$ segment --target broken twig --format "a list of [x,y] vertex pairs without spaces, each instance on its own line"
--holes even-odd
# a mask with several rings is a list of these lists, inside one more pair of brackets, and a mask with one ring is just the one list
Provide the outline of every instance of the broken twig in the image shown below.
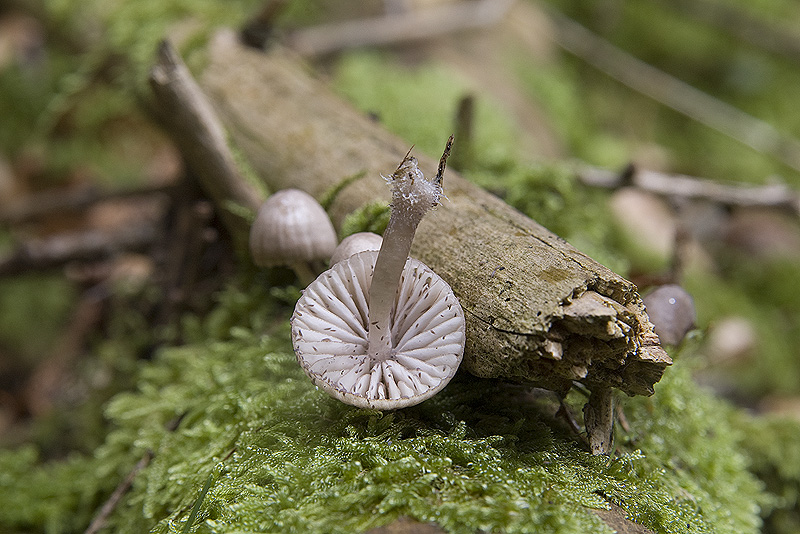
[[25,196],[19,200],[5,205],[0,211],[0,224],[16,225],[32,221],[56,214],[76,213],[96,204],[109,201],[152,196],[171,195],[175,188],[172,184],[120,190],[105,190],[92,186],[72,188],[65,190],[50,190]]
[[78,233],[60,234],[49,238],[35,239],[22,243],[9,255],[0,259],[0,276],[10,276],[33,270],[45,270],[59,268],[73,261],[97,261],[106,259],[123,252],[144,252],[154,244],[158,237],[159,230],[155,224],[139,224],[112,232],[95,230]]
[[124,480],[117,486],[112,494],[106,501],[98,513],[84,533],[85,534],[96,534],[104,528],[109,518],[121,500],[131,487],[138,473],[148,465],[153,456],[152,452],[148,450],[128,474]]
[[785,209],[800,217],[800,193],[784,184],[774,184],[755,186],[722,182],[677,174],[673,175],[650,170],[643,170],[631,165],[621,173],[593,167],[584,166],[577,170],[577,178],[586,185],[613,189],[630,185],[655,194],[672,198],[695,199],[707,200],[727,206],[738,207],[765,207]]
[[800,140],[780,132],[771,124],[750,115],[646,63],[620,49],[576,22],[550,9],[549,14],[556,26],[555,39],[559,46],[628,87],[686,116],[718,131],[762,153],[768,154],[792,168],[800,172]]
[[158,52],[158,62],[151,71],[150,84],[159,106],[162,121],[173,134],[174,139],[192,172],[196,176],[203,190],[219,207],[222,221],[234,237],[246,236],[249,231],[249,221],[228,209],[231,203],[255,212],[263,200],[263,194],[243,176],[227,143],[225,131],[213,109],[173,47],[168,41],[163,41]]
[[287,36],[286,45],[307,57],[319,56],[357,47],[399,44],[435,38],[447,33],[488,27],[503,18],[515,0],[478,0],[457,2],[429,8],[390,13],[384,16],[354,20],[311,27],[297,30]]

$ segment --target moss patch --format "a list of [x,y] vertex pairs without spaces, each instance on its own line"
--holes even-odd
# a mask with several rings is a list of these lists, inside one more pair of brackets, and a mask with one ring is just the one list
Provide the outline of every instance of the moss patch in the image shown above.
[[[79,531],[112,488],[148,450],[155,454],[109,520],[108,529],[115,532],[180,532],[202,493],[195,526],[198,532],[270,531],[295,532],[359,532],[404,516],[441,525],[447,532],[611,532],[590,509],[619,505],[632,519],[657,532],[757,532],[759,504],[765,501],[761,486],[747,470],[747,458],[736,450],[742,435],[731,426],[729,408],[698,390],[680,364],[665,376],[654,398],[627,400],[625,406],[634,431],[618,435],[619,451],[615,458],[592,457],[553,414],[552,399],[535,396],[523,388],[461,375],[439,395],[417,407],[393,413],[356,409],[337,402],[315,388],[303,374],[290,349],[287,309],[264,289],[228,290],[209,320],[185,327],[190,345],[166,349],[141,368],[136,392],[119,394],[106,411],[115,428],[94,455],[39,466],[33,449],[1,453],[0,501],[18,503],[0,510],[0,525],[10,528],[44,528],[49,532]],[[274,327],[262,318],[276,315],[284,318]],[[208,492],[201,491],[211,476]]]

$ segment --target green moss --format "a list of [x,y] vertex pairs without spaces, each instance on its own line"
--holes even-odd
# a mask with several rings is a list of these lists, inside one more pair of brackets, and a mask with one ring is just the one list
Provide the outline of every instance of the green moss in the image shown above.
[[348,214],[343,222],[340,233],[342,238],[358,232],[373,232],[382,235],[385,230],[389,220],[390,212],[389,206],[381,202],[370,202]]
[[[529,396],[524,388],[460,375],[439,395],[417,407],[393,413],[357,409],[337,402],[311,385],[296,362],[289,343],[288,310],[254,279],[240,290],[227,290],[209,319],[183,331],[188,345],[163,350],[139,372],[136,391],[117,395],[105,411],[115,428],[94,455],[40,466],[31,450],[0,453],[0,463],[15,467],[0,477],[0,501],[19,503],[19,507],[0,509],[0,528],[45,528],[49,532],[79,531],[111,488],[149,450],[155,454],[109,520],[108,532],[181,532],[210,475],[213,480],[201,503],[194,528],[201,532],[267,531],[298,532],[358,532],[405,515],[421,521],[435,521],[449,532],[609,532],[590,508],[603,508],[613,501],[635,520],[658,532],[756,532],[762,492],[737,448],[743,436],[730,425],[730,408],[698,390],[680,364],[666,375],[653,399],[630,399],[624,404],[633,432],[618,435],[619,451],[614,458],[592,457],[553,415],[553,402]],[[71,518],[57,525],[45,523],[44,517]],[[24,470],[42,483],[32,487]]]
[[[459,100],[474,91],[469,82],[454,70],[438,63],[428,63],[416,68],[405,66],[389,57],[367,52],[356,52],[344,55],[336,64],[334,88],[364,111],[375,114],[386,127],[416,146],[418,150],[438,157],[444,147],[444,142],[455,128],[455,116]],[[487,161],[505,160],[515,154],[517,143],[512,120],[500,106],[488,99],[479,97],[476,102],[474,143],[476,148],[475,159]]]
[[771,416],[759,418],[740,413],[740,427],[747,437],[742,443],[742,448],[751,460],[751,470],[762,480],[773,497],[767,508],[764,532],[769,533],[800,532],[800,422],[782,417]]

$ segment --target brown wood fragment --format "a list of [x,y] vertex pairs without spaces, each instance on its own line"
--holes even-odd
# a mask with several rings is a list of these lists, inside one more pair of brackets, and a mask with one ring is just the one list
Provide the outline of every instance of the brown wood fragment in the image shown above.
[[596,387],[592,392],[588,401],[584,408],[584,421],[589,441],[590,450],[594,455],[603,454],[608,454],[612,449],[613,442],[614,402],[612,389],[607,387]]
[[287,41],[288,46],[305,56],[319,56],[347,49],[368,46],[400,44],[435,38],[447,33],[485,28],[499,21],[508,11],[516,0],[478,0],[467,2],[452,2],[425,8],[416,9],[374,17],[326,24],[297,30],[288,36]]
[[630,165],[620,173],[604,169],[589,167],[583,167],[577,170],[577,179],[590,186],[615,189],[629,186],[633,186],[648,192],[674,199],[705,200],[732,207],[765,207],[785,210],[795,215],[800,215],[800,193],[783,183],[778,183],[763,185],[748,185],[737,183],[729,183],[679,174],[667,174]]

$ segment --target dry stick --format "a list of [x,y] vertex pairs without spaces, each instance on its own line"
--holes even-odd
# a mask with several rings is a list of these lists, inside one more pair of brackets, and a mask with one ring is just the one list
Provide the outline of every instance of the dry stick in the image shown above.
[[263,195],[244,178],[227,143],[225,131],[211,106],[170,43],[165,41],[160,47],[158,53],[159,61],[150,73],[150,84],[161,114],[160,118],[170,132],[193,174],[197,177],[203,190],[217,205],[222,220],[234,239],[246,241],[249,230],[249,222],[229,209],[231,203],[255,212],[263,200]]
[[555,39],[558,45],[630,88],[655,100],[668,107],[724,134],[760,152],[771,155],[793,169],[800,171],[800,140],[784,134],[771,125],[711,96],[680,80],[636,58],[566,17],[551,10],[550,14],[556,26]]
[[[576,379],[592,387],[617,387],[629,394],[649,394],[671,360],[658,344],[634,285],[597,263],[489,193],[449,171],[445,180],[448,199],[422,222],[411,252],[447,280],[461,301],[467,317],[467,346],[463,366],[474,374],[530,383],[564,393]],[[388,193],[380,174],[394,170],[408,149],[408,143],[395,137],[333,95],[327,87],[310,76],[307,67],[279,48],[265,54],[241,45],[230,31],[213,38],[201,83],[227,121],[230,137],[272,189],[300,187],[319,199],[352,176],[364,176],[340,188],[328,208],[335,225],[340,226],[346,215],[371,202],[386,202]],[[188,114],[193,103],[177,99],[171,103],[177,114]],[[438,162],[419,155],[421,169],[433,174]],[[192,132],[177,130],[175,136],[190,137]],[[192,128],[198,121],[186,120],[183,128]],[[175,76],[168,83],[190,83]]]
[[[85,534],[95,534],[104,528],[109,518],[126,493],[131,487],[138,473],[148,466],[155,454],[152,450],[147,450],[137,463],[128,474],[118,485],[110,496],[103,505],[84,533]],[[165,429],[169,432],[174,432],[177,428],[185,415],[185,413],[172,419],[165,425]]]
[[69,213],[76,213],[96,204],[108,201],[150,196],[171,195],[175,190],[175,185],[169,184],[131,189],[119,190],[104,190],[93,186],[73,188],[65,190],[54,190],[28,195],[21,199],[3,206],[0,210],[0,224],[20,224],[56,214]]
[[104,504],[98,513],[84,533],[85,534],[95,534],[104,528],[109,518],[119,503],[132,485],[134,480],[138,473],[148,465],[153,456],[152,452],[148,451],[137,463],[122,482],[117,486],[112,494]]
[[242,41],[249,46],[256,48],[264,48],[272,37],[274,32],[274,23],[287,4],[289,0],[266,0],[256,15],[244,25],[240,33]]
[[10,276],[33,270],[43,270],[59,268],[73,261],[94,261],[103,260],[121,252],[143,252],[154,244],[157,239],[159,229],[153,224],[143,224],[128,227],[122,230],[111,232],[96,230],[71,234],[61,234],[48,238],[31,240],[23,243],[7,256],[0,258],[0,276]]
[[800,217],[800,193],[784,184],[772,184],[760,186],[727,183],[683,175],[672,175],[650,170],[639,169],[631,166],[621,173],[583,165],[576,172],[578,179],[586,185],[613,189],[630,185],[652,193],[668,197],[706,200],[733,207],[765,207],[785,209]]
[[451,165],[455,170],[463,171],[470,168],[474,163],[473,159],[474,155],[474,142],[473,144],[474,130],[475,100],[474,95],[469,94],[462,97],[459,101],[455,118],[455,138],[459,140],[454,151]]
[[417,9],[400,13],[393,13],[383,16],[322,25],[298,30],[288,36],[286,44],[304,56],[318,56],[356,47],[397,44],[436,38],[446,33],[487,27],[500,20],[513,4],[515,0],[479,0],[475,1],[452,3],[424,9]]

